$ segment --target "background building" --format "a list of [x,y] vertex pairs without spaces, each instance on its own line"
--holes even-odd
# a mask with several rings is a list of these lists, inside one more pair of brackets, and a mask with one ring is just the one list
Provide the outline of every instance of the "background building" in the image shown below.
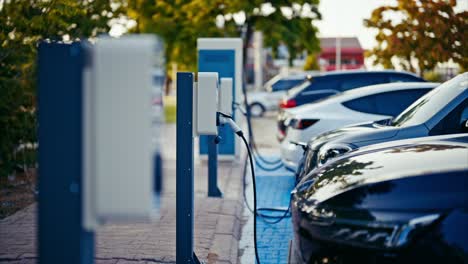
[[330,38],[320,38],[321,52],[319,55],[319,63],[322,69],[326,71],[338,70],[359,69],[364,68],[364,50],[361,45],[357,37],[346,37],[340,38],[332,37]]

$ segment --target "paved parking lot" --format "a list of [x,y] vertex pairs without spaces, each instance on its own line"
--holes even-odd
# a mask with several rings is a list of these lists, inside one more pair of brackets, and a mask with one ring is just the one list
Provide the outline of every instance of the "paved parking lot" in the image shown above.
[[[252,215],[245,210],[242,195],[242,162],[227,163],[221,162],[219,168],[219,186],[225,196],[221,198],[207,198],[207,165],[198,161],[195,165],[195,251],[199,258],[208,263],[254,263],[253,244]],[[175,124],[166,125],[163,135],[167,139],[163,154],[165,159],[164,168],[165,175],[164,184],[164,193],[161,204],[160,218],[149,224],[107,225],[99,229],[96,235],[96,264],[146,263],[175,263],[175,148],[169,147],[175,144]],[[36,223],[37,205],[35,204],[0,222],[0,263],[37,263]],[[285,263],[287,256],[287,247],[291,234],[290,217],[273,226],[259,219],[258,224],[259,235],[258,240],[262,263]],[[257,168],[258,194],[258,207],[286,207],[289,201],[289,193],[293,186],[292,174],[284,170],[265,172]],[[278,158],[278,144],[274,134],[276,130],[275,115],[254,120],[254,130],[257,136],[257,144],[270,160]],[[246,193],[251,200],[251,189],[247,189]],[[241,228],[243,238],[241,242]]]
[[[289,239],[292,239],[292,228],[291,219],[287,217],[277,223],[272,224],[268,222],[276,222],[276,218],[268,219],[264,219],[261,217],[257,217],[257,245],[261,263],[278,264],[276,263],[287,263]],[[257,167],[256,170],[257,203],[257,208],[270,208],[287,209],[290,198],[290,192],[294,187],[294,177],[292,173],[283,169],[272,172],[265,171]],[[254,261],[253,240],[253,215],[248,209],[244,209],[244,218],[245,224],[243,225],[242,238],[240,243],[241,253],[244,253],[241,257],[241,263],[255,263],[250,261]],[[249,180],[249,186],[246,192],[251,207],[253,203],[252,194],[252,187]],[[284,213],[267,212],[263,211],[264,214],[278,216]],[[269,155],[268,158],[273,160],[274,156]]]
[[[159,218],[150,223],[146,223],[122,225],[106,225],[98,230],[96,236],[96,264],[116,264],[129,263],[134,264],[153,263],[175,263],[176,214],[175,197],[176,176],[175,157],[175,140],[175,124],[169,124],[164,127],[163,135],[166,143],[163,151],[164,161],[164,194],[162,198]],[[241,164],[237,162],[232,163],[228,162],[219,164],[219,187],[224,193],[224,198],[213,198],[207,197],[207,167],[205,163],[195,162],[195,228],[194,232],[195,252],[199,258],[207,263],[220,263],[233,264],[238,263],[238,241],[240,237],[242,206],[242,193]],[[36,222],[37,206],[34,204],[0,221],[0,263],[19,264],[37,262]],[[58,211],[56,217],[61,217]]]
[[[282,263],[287,263],[289,241],[292,237],[292,225],[289,217],[275,224],[266,223],[277,219],[266,219],[265,222],[260,216],[257,219],[257,244],[261,263],[277,264]],[[290,192],[294,187],[294,177],[293,173],[283,168],[273,171],[266,171],[257,166],[256,167],[257,208],[287,208],[289,203],[290,196]],[[273,114],[268,117],[254,120],[254,131],[257,143],[260,147],[260,152],[266,155],[264,158],[271,161],[279,158],[278,149],[278,143],[275,137],[276,128],[275,117]],[[253,232],[253,215],[246,207],[244,210],[244,222],[240,244],[241,263],[255,263]],[[247,185],[246,194],[249,205],[253,206],[252,186],[249,173],[247,180]],[[269,215],[278,215],[278,213],[264,212]],[[267,168],[273,165],[262,164]]]

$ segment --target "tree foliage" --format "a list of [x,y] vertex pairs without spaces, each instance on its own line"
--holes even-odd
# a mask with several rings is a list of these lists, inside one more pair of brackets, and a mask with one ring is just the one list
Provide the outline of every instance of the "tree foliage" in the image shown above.
[[109,32],[109,20],[121,16],[124,6],[110,0],[52,0],[48,1],[42,0],[5,0],[0,5],[0,177],[11,172],[16,162],[17,156],[15,152],[19,145],[26,142],[36,142],[36,72],[36,61],[37,45],[39,41],[44,40],[56,41],[81,39],[95,36],[100,33]]
[[[308,1],[301,0],[293,1],[272,1],[270,11],[267,15],[262,10],[263,1],[251,1],[245,0],[233,1],[211,0],[181,0],[177,1],[165,0],[136,0],[129,3],[128,13],[129,17],[137,21],[137,25],[134,30],[138,32],[155,33],[159,35],[164,39],[166,47],[166,59],[168,63],[176,62],[185,70],[196,70],[196,39],[200,37],[236,37],[241,36],[243,31],[246,42],[250,40],[254,29],[264,32],[265,44],[276,49],[282,40],[287,46],[292,58],[299,52],[305,49],[311,52],[319,52],[319,42],[316,36],[317,30],[312,24],[313,19],[320,19],[320,15],[317,9],[318,0]],[[232,15],[243,11],[246,20],[238,25]],[[216,19],[222,20],[222,26],[216,26]],[[290,13],[285,15],[282,10],[289,7]]]
[[426,71],[431,70],[438,64],[452,60],[463,68],[467,68],[468,60],[468,46],[464,44],[468,38],[468,11],[456,13],[454,8],[457,4],[457,0],[397,0],[397,4],[393,6],[383,6],[374,10],[370,18],[364,21],[365,26],[379,30],[376,36],[377,46],[368,53],[374,60],[374,64],[380,64],[387,68],[392,68],[395,62],[399,63],[403,68],[414,72],[418,70],[422,74]]
[[[93,37],[109,31],[111,21],[124,15],[137,21],[137,25],[133,30],[140,33],[156,33],[164,38],[166,49],[166,59],[168,63],[177,62],[181,70],[195,70],[196,60],[196,39],[200,37],[216,37],[239,36],[243,31],[246,41],[250,40],[253,30],[260,30],[264,32],[266,45],[276,48],[282,40],[286,44],[292,56],[304,49],[314,52],[319,50],[319,43],[316,37],[317,29],[310,23],[315,19],[319,19],[320,15],[317,10],[318,0],[275,1],[271,2],[272,12],[265,14],[261,8],[263,1],[256,0],[252,1],[244,0],[235,1],[207,0],[77,0],[0,0],[0,176],[10,173],[16,161],[15,151],[23,142],[36,142],[36,51],[38,42],[42,40],[57,41],[69,41]],[[231,15],[243,11],[245,15],[245,22],[241,25],[236,24]],[[223,26],[215,23],[220,17],[223,21]],[[288,7],[291,12],[283,12]]]

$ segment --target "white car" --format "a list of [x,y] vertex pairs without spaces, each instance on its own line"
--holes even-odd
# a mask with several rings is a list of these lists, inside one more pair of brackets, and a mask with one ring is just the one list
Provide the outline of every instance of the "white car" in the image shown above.
[[348,91],[325,99],[312,104],[304,105],[299,107],[288,109],[279,115],[278,126],[279,132],[278,137],[281,142],[281,159],[287,168],[295,171],[303,154],[305,144],[310,138],[326,132],[357,123],[382,120],[394,117],[404,110],[415,101],[432,89],[439,85],[438,83],[419,82],[411,83],[403,83],[401,82],[368,86]]
[[308,76],[314,76],[319,74],[319,72],[313,71],[308,71],[304,72],[293,72],[287,75],[279,74],[274,77],[264,84],[263,91],[257,91],[249,92],[247,97],[251,112],[252,116],[258,117],[263,115],[265,111],[269,111],[278,109],[279,104],[281,100],[286,94],[288,90],[300,84],[305,81]]

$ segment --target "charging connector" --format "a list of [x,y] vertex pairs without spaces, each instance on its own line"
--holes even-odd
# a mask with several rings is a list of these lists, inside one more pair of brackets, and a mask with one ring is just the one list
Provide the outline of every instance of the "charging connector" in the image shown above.
[[243,133],[240,127],[236,124],[232,118],[232,117],[226,115],[222,113],[218,113],[219,115],[219,120],[221,124],[227,124],[230,126],[234,133],[238,135],[239,136],[241,136]]

